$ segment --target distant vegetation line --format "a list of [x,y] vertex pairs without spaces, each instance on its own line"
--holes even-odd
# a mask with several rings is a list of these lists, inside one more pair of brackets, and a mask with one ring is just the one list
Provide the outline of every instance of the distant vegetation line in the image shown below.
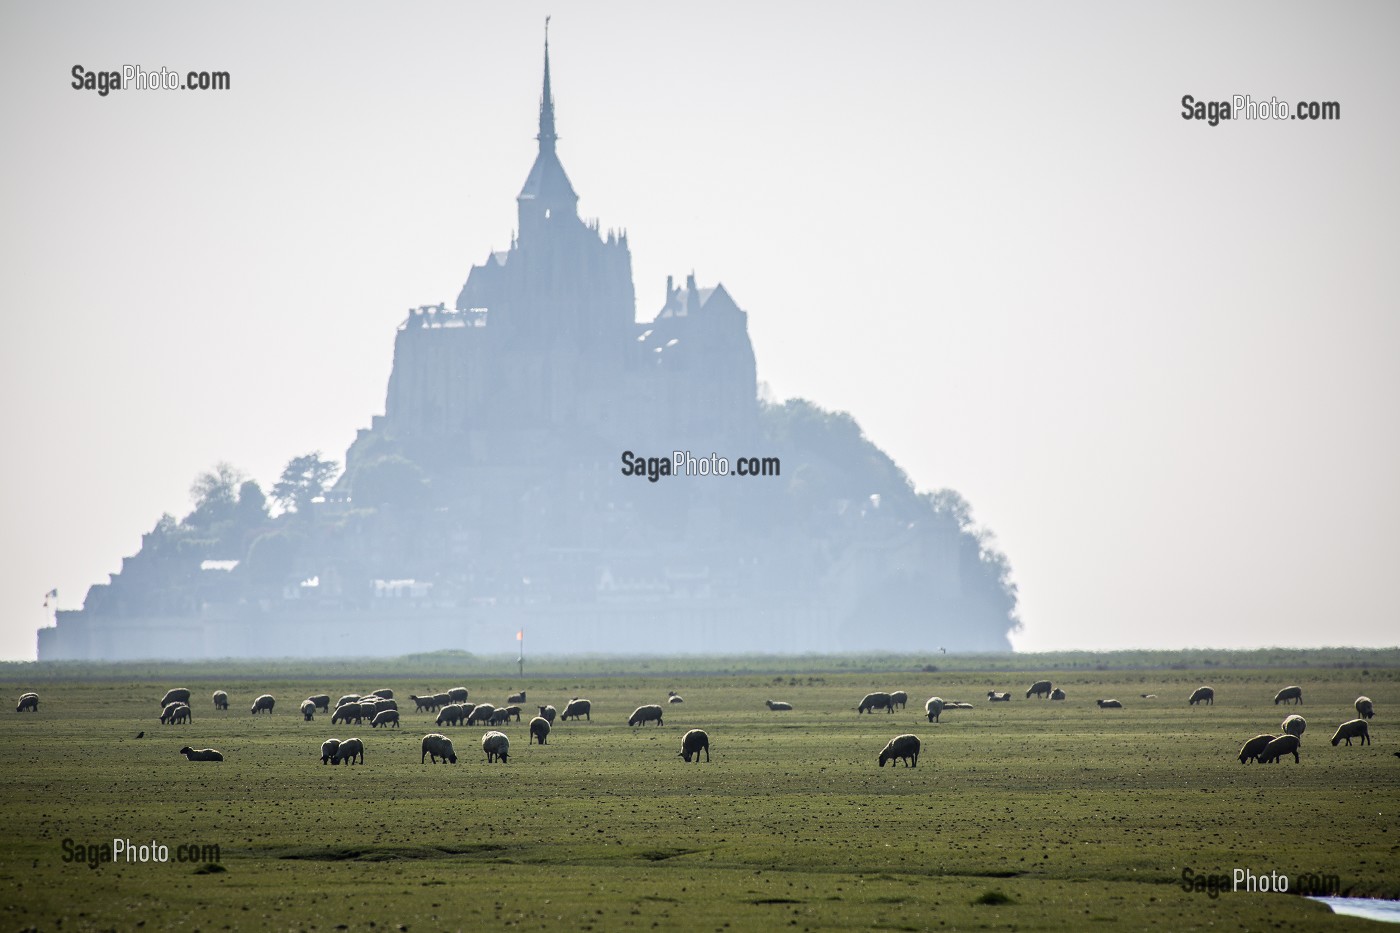
[[[623,656],[605,655],[527,657],[525,678],[616,675],[797,674],[909,671],[914,672],[1267,669],[1278,668],[1400,668],[1400,647],[1374,648],[1332,647],[1309,649],[1292,648],[1077,651],[1027,653],[804,655]],[[516,657],[508,655],[481,655],[460,651],[442,651],[391,658],[375,658],[95,662],[0,662],[0,681],[33,683],[48,679],[74,679],[265,678],[467,677],[518,678]]]

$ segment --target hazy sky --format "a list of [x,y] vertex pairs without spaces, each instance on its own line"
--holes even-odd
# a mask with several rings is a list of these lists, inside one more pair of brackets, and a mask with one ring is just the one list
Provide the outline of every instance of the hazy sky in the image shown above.
[[[288,458],[316,449],[337,458],[383,404],[395,328],[410,305],[453,301],[472,263],[507,245],[535,145],[543,17],[550,12],[560,156],[581,198],[580,214],[629,231],[641,318],[660,308],[667,273],[725,285],[748,314],[760,378],[777,398],[799,396],[851,413],[922,489],[957,488],[1009,556],[1021,593],[1022,649],[1398,643],[1400,631],[1392,583],[1400,562],[1400,171],[1400,5],[1243,4],[627,3],[576,5],[453,4],[5,4],[0,10],[4,270],[0,287],[6,442],[0,465],[0,658],[33,658],[47,589],[70,609],[132,553],[163,512],[186,514],[193,477],[223,459],[270,487]],[[1181,96],[1228,97],[1340,102],[1341,121],[1200,123],[1181,119]],[[230,92],[126,91],[104,97],[69,87],[74,67],[230,71]]]

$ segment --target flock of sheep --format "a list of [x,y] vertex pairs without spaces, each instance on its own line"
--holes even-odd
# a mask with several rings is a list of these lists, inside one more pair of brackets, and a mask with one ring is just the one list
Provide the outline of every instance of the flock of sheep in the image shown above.
[[[502,706],[470,703],[467,687],[456,687],[442,693],[409,697],[418,712],[435,713],[438,727],[481,724],[494,726],[520,720],[526,691],[510,695]],[[386,688],[340,697],[332,712],[330,695],[308,696],[298,707],[305,721],[314,721],[315,712],[330,712],[332,724],[361,724],[368,719],[372,728],[399,728],[399,709],[392,690]],[[1246,741],[1239,751],[1239,762],[1275,763],[1291,754],[1299,764],[1301,738],[1308,724],[1295,712],[1281,722],[1281,734],[1262,733]],[[555,720],[591,720],[592,702],[575,696],[560,713],[551,705],[538,706],[539,715],[529,719],[529,743],[546,744]],[[1358,718],[1341,723],[1331,741],[1333,746],[1359,738],[1361,745],[1371,744],[1368,721],[1375,716],[1373,700],[1361,695],[1354,703]],[[878,755],[878,766],[901,761],[908,767],[917,767],[922,741],[914,734],[901,734],[890,740]],[[322,764],[364,764],[364,742],[359,738],[325,740],[320,747]],[[174,725],[193,723],[190,689],[174,687],[161,698],[161,724]],[[458,758],[451,739],[443,733],[430,733],[422,737],[420,762],[457,764]],[[909,699],[905,690],[866,693],[855,708],[858,714],[884,709],[888,714],[905,707]],[[493,729],[482,736],[482,749],[488,763],[507,763],[511,752],[508,735]],[[685,732],[677,757],[698,762],[702,751],[709,762],[710,736],[700,728]],[[937,723],[946,710],[973,709],[973,704],[933,696],[924,703],[928,722]],[[659,703],[638,706],[628,719],[628,726],[663,725],[664,708]],[[1025,695],[1063,702],[1066,693],[1045,679],[1031,684]],[[217,749],[184,747],[178,752],[191,761],[224,761],[224,755]],[[1275,705],[1302,705],[1302,688],[1295,685],[1279,690],[1274,699]],[[1216,691],[1208,686],[1200,686],[1188,698],[1189,705],[1213,705]],[[30,691],[20,696],[15,712],[39,712],[39,694]],[[277,701],[268,693],[253,700],[250,713],[272,713]],[[218,689],[212,696],[215,711],[229,710],[228,692]],[[1097,699],[1099,709],[1123,709],[1123,704],[1115,698]],[[793,705],[784,701],[766,700],[769,711],[792,711]],[[1010,702],[1010,692],[988,691],[987,702]],[[666,700],[671,705],[685,702],[672,690]],[[1142,699],[1155,699],[1156,694],[1142,694]]]

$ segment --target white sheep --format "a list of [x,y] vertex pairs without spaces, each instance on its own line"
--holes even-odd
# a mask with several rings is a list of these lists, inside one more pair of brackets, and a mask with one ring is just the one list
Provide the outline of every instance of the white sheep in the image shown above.
[[381,710],[376,714],[371,722],[372,729],[382,726],[387,727],[399,728],[400,723],[399,718],[399,714],[397,710]]
[[441,734],[426,734],[422,740],[422,753],[420,757],[420,765],[424,758],[431,758],[433,763],[437,763],[440,757],[444,763],[457,763],[457,757],[452,742],[448,737]]
[[1123,708],[1121,702],[1116,699],[1100,699],[1096,701],[1100,709],[1111,709],[1109,708],[1119,709]]
[[395,699],[393,689],[382,688],[370,692],[369,696],[390,700]]
[[359,765],[364,763],[364,746],[362,740],[358,738],[352,738],[341,741],[337,749],[332,763],[337,764],[343,763],[354,764],[357,757]]
[[710,762],[709,737],[705,731],[698,729],[692,729],[683,734],[682,745],[677,757],[682,757],[685,762],[690,763],[692,755],[699,764],[699,754],[703,750],[705,754],[705,760]]
[[433,700],[436,708],[451,704],[453,701],[449,693],[443,692],[434,695]]
[[21,695],[17,703],[16,712],[32,711],[37,713],[39,706],[39,694],[32,692],[28,692]]
[[547,738],[551,729],[551,725],[545,718],[537,716],[532,719],[529,724],[529,743],[537,742],[542,745],[547,743]]
[[895,706],[901,709],[906,707],[908,699],[908,695],[906,691],[902,690],[897,690],[890,692],[892,711]]
[[463,687],[458,687],[454,688],[450,688],[447,692],[449,702],[463,703],[467,701],[469,697],[469,692],[467,688]]
[[540,716],[552,724],[556,717],[557,713],[556,709],[551,705],[546,705],[542,706],[539,706]]
[[329,695],[323,694],[309,697],[308,699],[321,711],[326,712],[330,712],[330,699]]
[[1302,690],[1300,686],[1295,685],[1286,687],[1279,691],[1274,698],[1275,705],[1282,703],[1287,704],[1291,701],[1297,704],[1302,704]]
[[1306,729],[1306,721],[1302,716],[1294,714],[1287,717],[1282,721],[1281,728],[1283,733],[1293,735],[1300,738]]
[[1051,695],[1053,687],[1051,681],[1044,680],[1033,683],[1027,691],[1025,696],[1028,700],[1031,696],[1043,697],[1047,697]]
[[644,725],[648,722],[655,721],[658,726],[664,726],[662,706],[652,704],[640,706],[635,710],[628,721],[628,726],[635,726]]
[[1341,724],[1332,738],[1331,743],[1335,748],[1344,738],[1349,747],[1352,743],[1350,739],[1359,737],[1362,745],[1371,744],[1368,723],[1363,719],[1354,719]]
[[215,710],[229,710],[229,700],[227,692],[222,690],[213,691],[212,698]]
[[879,755],[879,766],[883,767],[887,761],[892,761],[896,759],[903,760],[907,767],[916,767],[921,748],[921,743],[918,737],[912,734],[903,734],[891,739]]
[[482,747],[487,756],[488,763],[498,760],[503,763],[507,763],[509,754],[509,739],[504,733],[497,731],[488,731],[482,737]]
[[935,696],[928,699],[925,705],[927,717],[929,722],[938,722],[945,705],[944,700],[940,697]]
[[415,712],[433,712],[438,709],[438,705],[434,696],[427,696],[421,697],[414,695],[410,695],[409,699],[414,701],[416,707]]
[[668,694],[668,703],[675,704],[684,702],[683,698],[673,691],[669,691]]
[[337,701],[336,706],[337,708],[345,706],[351,703],[357,703],[361,700],[361,696],[357,694],[348,694],[343,696]]
[[343,723],[347,724],[352,720],[357,724],[362,724],[363,716],[360,705],[356,700],[352,702],[338,706],[332,715],[332,724]]
[[789,702],[766,700],[765,702],[768,708],[772,711],[791,711],[793,708]]
[[1011,694],[1008,692],[989,691],[987,695],[989,702],[1010,702],[1011,698]]
[[304,717],[304,721],[314,721],[314,714],[317,708],[315,703],[310,698],[302,702],[300,709]]
[[189,723],[193,721],[192,716],[192,711],[188,704],[183,702],[173,702],[166,707],[161,716],[161,722],[167,724]]
[[200,761],[221,762],[225,759],[223,755],[220,751],[211,748],[199,749],[194,749],[188,745],[180,749],[179,753],[184,755],[188,761]]
[[1259,763],[1277,763],[1281,757],[1291,753],[1295,759],[1295,763],[1300,763],[1299,748],[1299,738],[1295,735],[1287,734],[1274,739],[1264,747],[1257,759]]
[[1056,686],[1050,695],[1049,699],[1053,701],[1062,701],[1066,699],[1066,694],[1064,690]]
[[440,709],[434,723],[440,726],[449,725],[458,725],[465,721],[466,717],[464,708],[459,704],[454,704],[450,703]]
[[191,697],[191,692],[189,688],[175,688],[167,691],[160,703],[161,707],[164,708],[174,702],[183,702],[188,703]]
[[1357,713],[1360,718],[1369,720],[1374,717],[1374,705],[1372,700],[1365,696],[1361,696],[1356,699],[1354,705]]
[[885,709],[889,714],[894,712],[890,694],[883,692],[873,692],[864,696],[857,707],[858,715],[867,711],[872,713],[877,709]]
[[321,758],[323,765],[335,760],[340,743],[339,739],[328,739],[322,743],[321,748],[322,753]]
[[275,705],[275,700],[273,696],[269,694],[263,694],[255,699],[250,711],[253,715],[261,711],[265,711],[271,714]]
[[526,703],[526,691],[523,690],[518,693],[512,694],[508,696],[506,701],[507,705]]
[[1206,686],[1201,686],[1194,691],[1189,698],[1189,705],[1195,705],[1199,703],[1204,703],[1208,705],[1213,705],[1214,691],[1212,687]]
[[508,723],[511,718],[511,713],[510,708],[499,708],[492,711],[487,722],[488,725],[499,725]]
[[1247,740],[1241,748],[1238,758],[1241,764],[1246,764],[1251,760],[1257,760],[1265,748],[1277,737],[1270,734],[1261,734]]
[[560,715],[560,721],[566,721],[571,718],[577,719],[581,716],[591,721],[591,703],[588,699],[572,698]]
[[467,726],[475,725],[477,722],[490,723],[496,711],[495,705],[488,703],[483,703],[468,709],[464,707],[465,712],[464,716]]

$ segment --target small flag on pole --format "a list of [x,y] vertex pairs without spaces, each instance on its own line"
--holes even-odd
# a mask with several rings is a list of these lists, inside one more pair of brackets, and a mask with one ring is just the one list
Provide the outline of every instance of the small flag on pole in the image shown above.
[[523,642],[523,628],[517,631],[517,640]]

